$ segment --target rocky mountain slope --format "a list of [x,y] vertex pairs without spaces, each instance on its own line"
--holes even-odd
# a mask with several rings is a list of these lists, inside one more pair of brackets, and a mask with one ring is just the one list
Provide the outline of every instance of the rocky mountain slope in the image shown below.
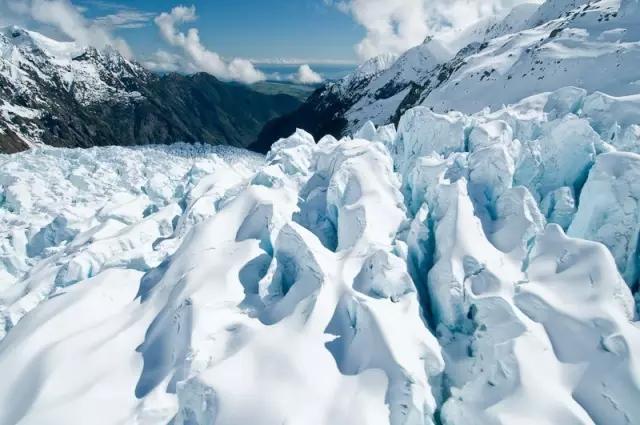
[[183,142],[194,143],[222,144],[244,147],[251,143],[266,122],[298,107],[301,102],[292,96],[261,94],[243,85],[222,82],[205,73],[188,76],[173,74],[158,76],[111,50],[101,51],[79,47],[75,43],[54,41],[37,33],[14,27],[0,29],[0,151],[11,152],[22,150],[35,143],[68,147],[83,147],[107,145],[130,145]]
[[326,131],[337,136],[356,132],[367,120],[379,125],[398,122],[402,113],[413,106],[423,105],[440,112],[455,110],[472,113],[487,107],[495,109],[533,94],[550,91],[569,85],[581,86],[591,92],[599,90],[618,96],[636,93],[640,84],[636,67],[640,60],[640,10],[636,0],[550,0],[541,5],[524,4],[516,8],[506,16],[488,19],[461,33],[451,34],[442,39],[429,39],[423,44],[408,51],[394,62],[378,61],[382,66],[363,65],[373,72],[359,72],[326,86],[315,94],[295,112],[268,123],[258,140],[257,148],[264,150],[274,141],[291,133],[292,129],[303,128],[320,138]]

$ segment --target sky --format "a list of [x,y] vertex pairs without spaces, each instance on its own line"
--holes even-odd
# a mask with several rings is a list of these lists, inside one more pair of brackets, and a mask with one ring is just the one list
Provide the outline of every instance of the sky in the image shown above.
[[330,60],[357,61],[353,46],[364,34],[364,30],[348,16],[335,7],[328,6],[323,0],[215,0],[184,2],[165,0],[130,0],[112,4],[93,0],[77,0],[77,4],[88,8],[86,15],[93,17],[121,12],[128,8],[142,14],[149,13],[150,20],[141,28],[119,30],[137,53],[148,54],[164,46],[161,36],[154,26],[153,18],[163,12],[168,12],[178,5],[194,6],[198,17],[192,24],[199,29],[203,44],[225,57],[239,57],[257,59],[294,58],[314,59],[318,61]]
[[323,79],[312,67],[323,64],[356,64],[383,53],[399,54],[420,43],[428,36],[462,29],[481,19],[507,11],[518,3],[542,0],[195,0],[183,2],[172,0],[0,0],[0,25],[20,25],[59,39],[68,39],[95,47],[114,46],[126,56],[134,58],[153,70],[190,72],[204,71],[226,80],[235,80],[250,83],[265,79],[266,75],[259,69],[259,64],[284,62],[300,66],[295,77],[301,82],[316,83]]

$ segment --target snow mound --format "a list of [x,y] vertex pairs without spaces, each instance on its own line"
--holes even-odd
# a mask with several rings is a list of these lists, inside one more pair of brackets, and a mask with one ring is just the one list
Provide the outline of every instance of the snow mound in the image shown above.
[[315,138],[301,130],[275,144],[265,158],[235,151],[199,147],[69,150],[47,148],[1,158],[0,179],[0,333],[0,423],[197,424],[389,425],[640,424],[640,328],[633,294],[638,288],[638,242],[640,235],[640,156],[622,149],[632,145],[640,121],[638,96],[615,97],[569,87],[531,97],[495,111],[437,113],[423,106],[407,111],[396,128],[366,123],[353,139]]

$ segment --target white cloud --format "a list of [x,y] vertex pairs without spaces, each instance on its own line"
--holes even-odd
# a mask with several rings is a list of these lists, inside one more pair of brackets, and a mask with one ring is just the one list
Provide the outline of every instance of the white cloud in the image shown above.
[[302,84],[318,84],[323,82],[323,77],[319,74],[312,70],[308,64],[302,64],[299,68],[294,78],[296,81]]
[[23,15],[29,13],[30,6],[28,1],[24,0],[0,0],[0,5],[3,16],[7,16],[13,19],[18,15]]
[[360,59],[367,59],[383,53],[399,54],[421,43],[428,36],[465,28],[484,18],[506,11],[521,3],[530,2],[539,3],[543,0],[325,0],[325,3],[335,6],[352,16],[354,20],[366,29],[366,37],[355,47]]
[[179,55],[165,51],[160,49],[155,52],[152,56],[143,61],[143,65],[147,68],[153,71],[162,71],[175,72],[180,70],[182,65],[181,62],[183,58]]
[[99,24],[108,28],[114,28],[129,29],[146,27],[155,15],[154,13],[140,11],[133,9],[123,9],[114,13],[99,17],[95,21]]
[[31,19],[43,24],[49,25],[80,44],[103,48],[108,45],[116,48],[126,57],[132,57],[131,49],[123,39],[115,37],[104,27],[95,22],[86,19],[78,8],[73,5],[70,0],[3,0],[0,4],[0,14],[6,10],[18,17]]
[[168,13],[163,13],[155,18],[155,22],[159,29],[162,36],[170,45],[180,48],[191,63],[190,65],[197,70],[204,71],[224,80],[234,80],[249,83],[265,80],[264,74],[255,68],[251,62],[245,59],[236,58],[226,61],[216,53],[209,50],[201,43],[198,30],[194,28],[187,29],[186,34],[178,30],[179,25],[195,21],[197,18],[195,6],[188,7],[182,6],[177,6]]

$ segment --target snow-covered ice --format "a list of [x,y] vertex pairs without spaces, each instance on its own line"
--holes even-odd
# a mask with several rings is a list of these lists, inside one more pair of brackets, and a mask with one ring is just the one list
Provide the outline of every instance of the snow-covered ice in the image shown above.
[[352,138],[315,140],[303,130],[277,142],[265,158],[238,151],[189,146],[76,150],[45,148],[0,158],[0,339],[0,424],[80,424],[353,425],[640,424],[640,331],[633,293],[638,290],[640,222],[640,155],[623,150],[633,144],[640,118],[640,96],[615,97],[570,87],[532,97],[494,111],[439,114],[421,106],[407,112],[396,127],[366,124]]

